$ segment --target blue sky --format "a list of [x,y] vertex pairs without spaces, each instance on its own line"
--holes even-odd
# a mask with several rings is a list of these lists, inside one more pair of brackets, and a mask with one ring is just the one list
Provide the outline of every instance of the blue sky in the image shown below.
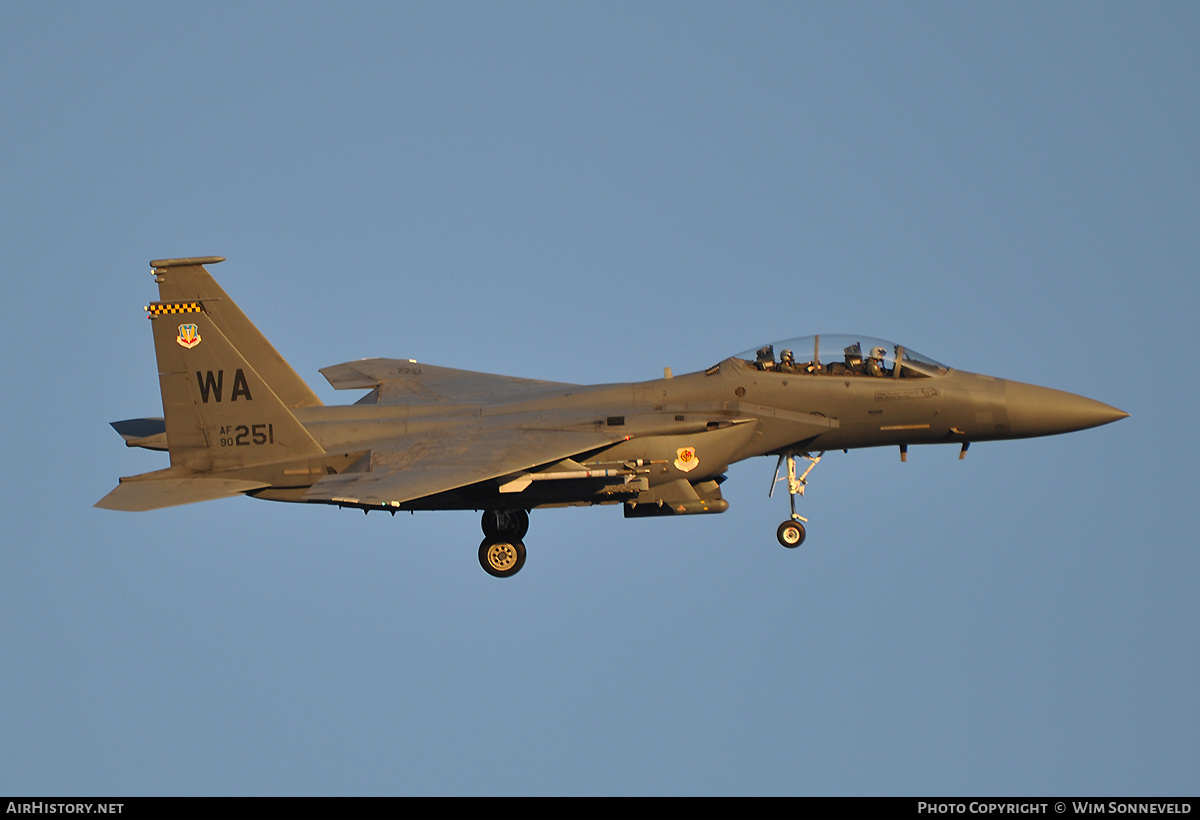
[[[3,188],[5,419],[9,433],[0,575],[0,794],[1196,794],[1200,769],[1195,331],[1200,292],[1200,10],[1188,3],[447,3],[8,3],[0,6],[0,182]],[[465,512],[388,516],[236,499],[134,515],[92,508],[119,477],[166,466],[163,455],[126,449],[107,422],[160,412],[150,335],[141,307],[155,298],[150,258],[225,255],[213,274],[328,404],[357,398],[330,390],[317,368],[366,356],[410,357],[441,365],[571,382],[632,381],[694,370],[771,339],[846,331],[890,338],[952,366],[1079,392],[1131,412],[1120,424],[1051,439],[976,445],[961,463],[954,447],[834,453],[820,463],[802,505],[810,540],[793,552],[774,542],[787,494],[767,499],[774,464],[763,458],[731,467],[725,515],[627,522],[614,507],[534,512],[523,573],[497,582],[477,567],[478,516]]]

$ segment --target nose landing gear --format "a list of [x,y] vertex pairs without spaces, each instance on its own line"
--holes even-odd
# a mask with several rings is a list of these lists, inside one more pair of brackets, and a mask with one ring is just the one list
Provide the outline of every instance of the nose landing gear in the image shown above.
[[[824,455],[823,451],[814,456],[808,453],[799,453],[787,452],[780,455],[777,463],[774,480],[768,497],[772,497],[775,486],[780,480],[780,470],[786,460],[787,467],[786,477],[788,488],[791,511],[790,519],[781,524],[777,530],[777,539],[781,545],[789,549],[798,547],[804,542],[806,535],[804,524],[808,520],[796,512],[796,496],[803,496],[808,476]],[[797,475],[797,461],[801,457],[811,462],[801,474]]]

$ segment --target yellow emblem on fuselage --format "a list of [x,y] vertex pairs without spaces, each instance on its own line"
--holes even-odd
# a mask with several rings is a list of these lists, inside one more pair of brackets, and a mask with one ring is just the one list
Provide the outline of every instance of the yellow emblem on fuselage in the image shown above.
[[677,449],[677,457],[673,464],[679,470],[683,472],[689,472],[697,467],[699,463],[695,448],[693,447],[686,447]]

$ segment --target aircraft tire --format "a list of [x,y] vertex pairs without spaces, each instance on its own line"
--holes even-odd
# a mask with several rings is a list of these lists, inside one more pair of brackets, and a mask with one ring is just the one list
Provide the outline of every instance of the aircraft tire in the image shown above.
[[481,527],[484,535],[489,538],[507,537],[520,540],[527,534],[529,526],[529,516],[525,510],[519,509],[515,510],[485,510],[482,516]]
[[526,561],[526,548],[521,540],[502,536],[485,538],[479,548],[478,556],[481,567],[490,575],[494,577],[510,577],[520,571]]
[[804,527],[799,521],[789,520],[782,523],[777,530],[777,538],[780,544],[786,548],[792,549],[800,546],[804,541],[806,536],[806,532]]

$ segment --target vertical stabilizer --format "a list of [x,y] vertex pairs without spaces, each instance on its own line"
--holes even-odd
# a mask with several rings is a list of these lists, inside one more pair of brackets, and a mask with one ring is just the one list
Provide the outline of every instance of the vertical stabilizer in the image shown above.
[[216,282],[202,265],[223,262],[223,257],[154,260],[150,263],[159,286],[160,301],[164,303],[202,303],[206,314],[216,321],[229,341],[245,358],[248,363],[266,380],[285,407],[294,408],[321,406],[322,402]]
[[[287,402],[303,401],[307,387],[199,264],[220,259],[154,261],[163,294],[187,295],[187,299],[155,302],[146,308],[152,325],[164,412],[166,438],[173,467],[181,467],[196,474],[322,455],[324,451],[292,413]],[[225,321],[232,322],[234,337],[226,333]]]

